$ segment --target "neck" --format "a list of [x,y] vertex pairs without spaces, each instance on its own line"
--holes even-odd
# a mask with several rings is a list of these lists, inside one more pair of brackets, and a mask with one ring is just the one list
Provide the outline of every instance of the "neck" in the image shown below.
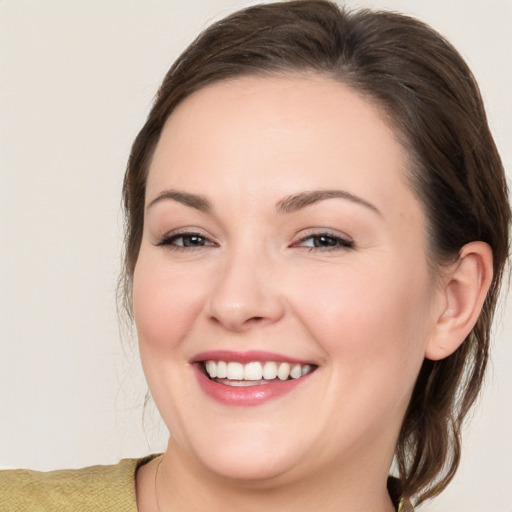
[[389,464],[385,461],[371,461],[359,459],[353,463],[334,468],[325,468],[321,471],[315,472],[313,477],[301,478],[294,475],[282,475],[274,479],[262,481],[238,481],[233,479],[220,477],[210,472],[202,466],[192,457],[173,443],[170,443],[163,459],[153,461],[153,468],[148,473],[146,488],[148,498],[154,493],[155,480],[157,492],[152,506],[146,508],[139,506],[141,512],[153,510],[157,512],[205,512],[220,512],[237,507],[245,512],[259,512],[263,510],[278,510],[282,512],[309,512],[313,510],[321,510],[325,512],[361,512],[369,510],[376,512],[393,512],[394,508],[387,492],[386,483]]

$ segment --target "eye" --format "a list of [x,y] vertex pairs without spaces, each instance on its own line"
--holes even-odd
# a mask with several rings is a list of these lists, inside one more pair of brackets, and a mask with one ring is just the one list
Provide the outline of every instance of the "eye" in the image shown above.
[[292,246],[308,248],[311,251],[317,249],[327,251],[349,249],[354,247],[354,243],[352,240],[330,233],[315,233],[302,238]]
[[165,236],[154,244],[159,247],[169,247],[176,250],[199,249],[208,246],[215,246],[216,244],[200,233],[188,232],[184,233],[178,233]]

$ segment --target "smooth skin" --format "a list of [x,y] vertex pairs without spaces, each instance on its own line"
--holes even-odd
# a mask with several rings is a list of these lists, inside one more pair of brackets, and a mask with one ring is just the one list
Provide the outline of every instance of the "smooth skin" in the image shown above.
[[[426,218],[421,205],[408,184],[408,156],[377,107],[345,85],[318,75],[270,77],[245,77],[211,85],[186,98],[167,120],[151,164],[147,184],[144,232],[134,277],[133,298],[142,362],[150,390],[172,437],[163,459],[155,460],[137,472],[137,495],[140,512],[156,510],[155,479],[158,464],[157,490],[159,511],[239,510],[385,512],[394,511],[385,486],[401,423],[423,358],[441,359],[456,350],[475,323],[492,276],[492,253],[486,244],[475,242],[464,247],[458,260],[434,274],[429,259]],[[189,361],[205,350],[269,351],[316,363],[318,367],[303,385],[281,398],[253,407],[233,407],[218,403],[203,393]]]

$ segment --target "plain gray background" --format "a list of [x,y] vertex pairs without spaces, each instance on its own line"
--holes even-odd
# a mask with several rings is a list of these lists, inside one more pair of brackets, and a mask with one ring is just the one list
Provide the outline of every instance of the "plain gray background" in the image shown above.
[[[164,450],[167,432],[150,406],[142,422],[145,385],[139,366],[136,343],[127,336],[120,340],[115,303],[117,276],[121,262],[122,229],[120,192],[124,168],[131,142],[143,122],[156,89],[172,61],[202,28],[231,11],[255,2],[229,0],[103,0],[0,0],[0,466],[50,469],[116,462],[120,459]],[[511,512],[512,454],[512,305],[509,299],[498,318],[492,366],[485,391],[466,436],[461,470],[446,493],[424,509],[431,511]],[[495,138],[509,173],[512,166],[512,0],[493,0],[487,3],[464,0],[373,0],[353,1],[347,5],[395,9],[421,18],[446,35],[468,60],[482,88]]]

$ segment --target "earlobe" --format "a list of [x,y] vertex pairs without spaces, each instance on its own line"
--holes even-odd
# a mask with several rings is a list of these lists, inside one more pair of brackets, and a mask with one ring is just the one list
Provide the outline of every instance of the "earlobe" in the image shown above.
[[439,360],[449,356],[462,344],[473,328],[480,314],[483,304],[492,281],[493,271],[493,258],[492,251],[489,245],[483,242],[471,242],[463,247],[456,262],[452,266],[444,279],[443,289],[444,299],[444,307],[437,321],[433,334],[427,343],[425,357],[432,360]]

